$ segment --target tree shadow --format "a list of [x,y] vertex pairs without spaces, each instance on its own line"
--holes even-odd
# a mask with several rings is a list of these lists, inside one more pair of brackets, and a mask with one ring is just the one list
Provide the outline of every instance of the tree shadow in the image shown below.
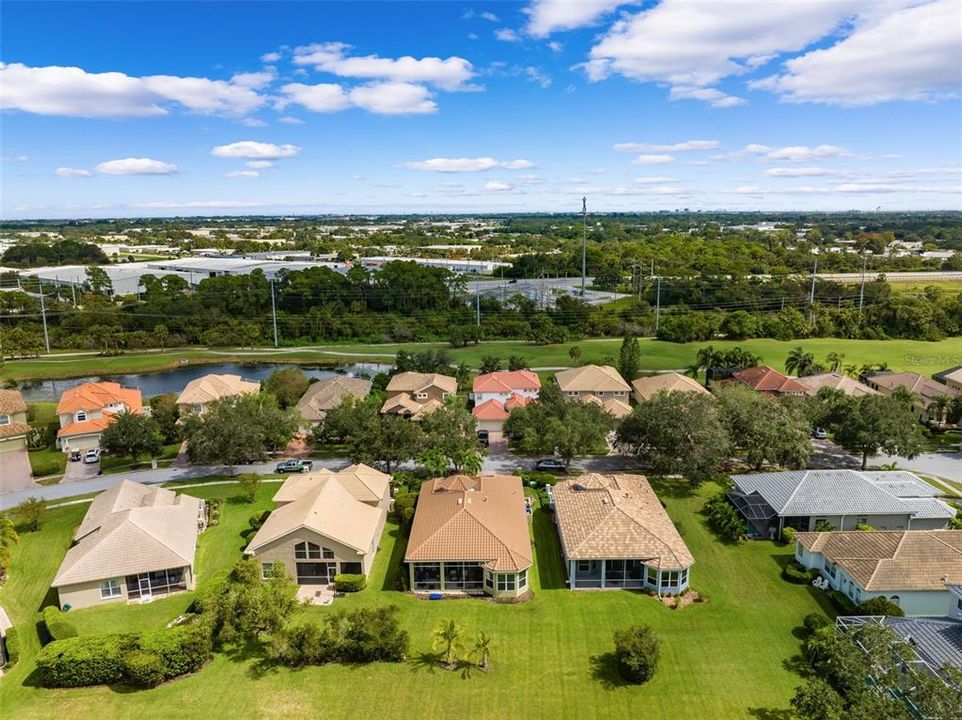
[[756,708],[748,708],[747,712],[749,716],[758,720],[794,720],[795,716],[794,712],[790,709]]
[[690,498],[696,494],[696,490],[690,483],[683,479],[679,478],[671,478],[656,476],[648,476],[649,483],[658,497],[668,497],[674,499],[685,499]]
[[400,584],[401,574],[404,570],[404,557],[407,545],[407,537],[402,534],[400,528],[396,528],[389,531],[389,535],[394,538],[394,542],[381,588],[382,591],[394,591],[402,589]]
[[589,660],[591,667],[591,675],[592,679],[598,682],[607,690],[613,690],[621,687],[625,687],[631,684],[622,676],[618,668],[616,654],[611,652],[591,656]]
[[59,602],[59,596],[57,590],[51,586],[47,590],[40,604],[37,609],[37,612],[41,612],[46,606],[53,606],[60,607]]
[[247,504],[253,507],[254,503],[250,502],[247,496],[242,494],[227,496],[224,500],[225,503],[233,505],[240,505]]
[[797,654],[782,661],[783,668],[788,671],[803,678],[810,676],[812,673],[812,668],[802,654]]
[[443,669],[441,663],[442,653],[431,651],[425,651],[416,654],[408,661],[413,673],[424,670],[432,674]]

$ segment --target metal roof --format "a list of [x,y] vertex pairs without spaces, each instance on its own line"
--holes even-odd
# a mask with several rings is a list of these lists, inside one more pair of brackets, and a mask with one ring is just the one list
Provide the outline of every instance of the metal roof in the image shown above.
[[919,618],[885,617],[884,625],[891,628],[894,632],[911,643],[922,657],[932,666],[937,668],[949,665],[962,669],[962,621],[945,618]]

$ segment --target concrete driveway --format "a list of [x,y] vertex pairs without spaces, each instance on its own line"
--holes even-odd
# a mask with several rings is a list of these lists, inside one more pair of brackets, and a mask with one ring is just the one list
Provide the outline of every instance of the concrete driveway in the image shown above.
[[68,459],[63,477],[60,483],[72,483],[87,480],[98,476],[101,472],[100,461],[89,464],[82,461],[71,461]]

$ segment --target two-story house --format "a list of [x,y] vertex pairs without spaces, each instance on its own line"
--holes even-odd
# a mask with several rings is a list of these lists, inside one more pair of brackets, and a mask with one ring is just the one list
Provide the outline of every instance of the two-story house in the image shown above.
[[504,422],[514,408],[521,407],[538,398],[541,385],[539,375],[529,370],[501,371],[479,375],[474,379],[471,397],[475,403],[472,413],[477,422],[479,430],[498,433],[502,432]]
[[614,417],[620,419],[631,413],[629,399],[631,388],[614,367],[609,366],[585,365],[556,373],[555,380],[562,394],[567,398],[597,404]]
[[15,390],[0,390],[0,494],[27,489],[33,486],[32,474],[29,459],[27,441],[31,429],[27,422],[27,407],[21,394]]
[[882,394],[888,396],[897,391],[900,387],[913,394],[913,412],[920,421],[945,422],[945,410],[929,410],[933,400],[938,397],[943,396],[953,397],[960,394],[958,390],[915,372],[886,372],[866,376],[865,381],[868,386]]
[[61,397],[56,410],[61,425],[57,437],[60,448],[65,452],[72,450],[84,450],[99,447],[102,432],[119,413],[129,412],[140,414],[144,412],[140,389],[124,387],[114,382],[83,383],[85,384],[66,390]]
[[387,398],[379,411],[383,414],[396,414],[416,421],[441,407],[445,399],[457,392],[457,380],[452,377],[436,373],[401,372],[393,376],[386,387]]

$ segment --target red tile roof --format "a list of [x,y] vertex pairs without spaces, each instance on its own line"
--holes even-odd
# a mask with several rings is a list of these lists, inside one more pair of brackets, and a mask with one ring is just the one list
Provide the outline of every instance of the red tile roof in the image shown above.
[[789,377],[767,366],[761,366],[746,369],[735,372],[732,377],[747,386],[758,392],[797,394],[804,394],[807,389],[804,385]]
[[73,422],[63,427],[58,431],[57,436],[60,437],[100,433],[110,424],[114,421],[114,416],[110,414],[106,414],[102,417],[79,422]]
[[473,408],[472,415],[479,420],[504,420],[508,418],[509,414],[503,403],[496,399],[491,399]]
[[505,404],[506,409],[509,411],[519,407],[523,407],[534,401],[532,398],[514,393],[508,398]]
[[97,383],[85,383],[79,386],[66,390],[62,395],[57,408],[57,414],[73,413],[79,410],[91,411],[104,408],[111,404],[122,403],[126,406],[129,412],[140,413],[143,408],[140,389],[124,387],[114,382],[99,382]]
[[540,379],[537,374],[529,370],[519,370],[515,371],[498,371],[477,376],[473,382],[473,389],[474,393],[493,392],[501,393],[519,390],[538,390],[541,386]]

